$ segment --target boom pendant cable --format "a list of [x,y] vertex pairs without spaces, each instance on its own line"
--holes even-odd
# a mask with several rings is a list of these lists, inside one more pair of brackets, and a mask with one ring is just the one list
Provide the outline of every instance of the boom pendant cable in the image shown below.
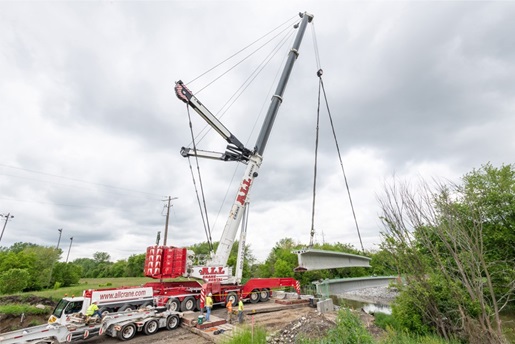
[[315,142],[314,172],[313,185],[313,190],[312,213],[311,224],[310,241],[309,248],[312,248],[314,244],[314,239],[315,229],[314,225],[315,217],[316,190],[317,174],[318,149],[319,143],[319,134],[320,112],[320,82],[319,84],[318,101],[317,110],[317,114]]
[[312,25],[312,31],[313,43],[315,51],[316,62],[318,70],[317,75],[319,78],[319,90],[318,97],[317,120],[316,137],[315,160],[315,168],[313,188],[313,198],[312,223],[310,241],[310,247],[312,247],[315,230],[314,228],[315,202],[316,192],[315,192],[317,173],[317,155],[318,149],[319,127],[320,99],[320,91],[322,90],[330,122],[334,140],[340,164],[345,183],[346,188],[352,213],[361,247],[361,251],[365,253],[360,232],[353,204],[349,186],[342,160],[338,142],[334,127],[334,124],[332,118],[322,77],[323,71],[320,67],[320,59],[315,32],[314,25]]
[[189,105],[187,105],[187,111],[189,123],[191,137],[192,137],[193,148],[195,153],[195,157],[200,187],[202,198],[202,202],[200,200],[196,182],[190,158],[188,156],[188,161],[192,178],[199,207],[209,248],[211,253],[213,251],[213,247],[208,215],[207,206],[205,201],[205,197],[198,158],[197,154],[196,145],[193,132],[192,125],[191,117],[189,109]]
[[334,140],[337,151],[340,164],[345,183],[352,212],[356,228],[360,243],[362,252],[365,253],[356,216],[349,187],[348,182],[342,160],[339,146],[337,138],[334,127],[334,125],[330,109],[328,104],[327,97],[324,86],[322,78],[322,73],[320,69],[319,73],[319,78],[321,87],[324,95],[324,98],[330,122]]

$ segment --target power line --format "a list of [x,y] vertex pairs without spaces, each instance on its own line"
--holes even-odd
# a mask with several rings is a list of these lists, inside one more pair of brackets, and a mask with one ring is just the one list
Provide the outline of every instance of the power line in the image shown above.
[[[100,186],[107,188],[121,190],[136,193],[144,194],[162,198],[163,196],[147,192],[136,190],[120,187],[99,183],[82,180],[75,178],[58,175],[29,169],[2,164],[0,166],[17,170],[20,170],[32,173],[63,179],[72,181],[80,183],[93,185]],[[17,177],[20,178],[27,178],[25,177]],[[12,175],[7,175],[10,176]]]

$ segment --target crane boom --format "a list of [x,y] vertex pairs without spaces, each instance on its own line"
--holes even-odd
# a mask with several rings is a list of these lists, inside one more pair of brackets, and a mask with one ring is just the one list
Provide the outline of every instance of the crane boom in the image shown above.
[[[313,15],[306,13],[298,13],[302,19],[300,23],[296,37],[287,59],[286,63],[260,132],[253,151],[247,150],[224,125],[213,115],[202,104],[186,87],[181,81],[176,83],[176,93],[179,98],[192,107],[229,143],[228,150],[225,154],[234,154],[235,151],[240,154],[240,158],[220,158],[224,160],[234,160],[246,162],[247,166],[226,223],[216,252],[207,265],[211,267],[221,267],[226,265],[243,215],[250,189],[262,163],[262,156],[272,129],[279,107],[282,102],[284,92],[295,62],[299,54],[299,48],[308,23],[312,21]],[[240,282],[241,276],[224,281],[229,283]],[[190,149],[184,156],[195,154]]]

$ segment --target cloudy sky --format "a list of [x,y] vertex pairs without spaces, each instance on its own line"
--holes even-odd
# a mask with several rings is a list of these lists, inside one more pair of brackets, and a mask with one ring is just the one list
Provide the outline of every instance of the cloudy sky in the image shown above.
[[[206,240],[188,161],[179,154],[181,146],[191,146],[187,107],[173,94],[175,80],[191,81],[248,44],[305,11],[314,14],[313,26],[308,28],[265,153],[262,167],[251,193],[248,240],[255,256],[263,261],[275,243],[287,236],[307,245],[311,224],[314,148],[318,85],[315,43],[319,55],[328,100],[364,246],[374,250],[381,241],[378,202],[383,183],[393,176],[410,179],[438,177],[458,181],[460,176],[490,161],[495,166],[514,162],[515,148],[512,131],[515,127],[515,2],[487,2],[203,1],[143,1],[0,2],[0,214],[14,214],[14,218],[8,222],[0,246],[8,246],[20,241],[55,247],[62,227],[61,249],[65,260],[73,236],[69,260],[91,256],[98,251],[108,251],[113,261],[144,252],[145,248],[155,242],[158,230],[164,232],[164,199],[169,196],[176,198],[172,203],[168,244],[181,247]],[[360,246],[326,111],[322,113],[315,225],[317,242],[341,242]],[[249,88],[222,116],[222,122],[243,142],[252,149],[270,98],[269,91],[291,45],[290,39],[276,57]],[[214,241],[219,239],[244,168],[233,162],[201,160],[200,168]],[[264,57],[253,56],[208,88],[209,76],[188,85],[212,112],[217,114]],[[226,143],[212,131],[198,137],[200,149],[223,151]],[[195,136],[206,126],[195,112],[190,113]],[[229,68],[224,66],[210,80]]]

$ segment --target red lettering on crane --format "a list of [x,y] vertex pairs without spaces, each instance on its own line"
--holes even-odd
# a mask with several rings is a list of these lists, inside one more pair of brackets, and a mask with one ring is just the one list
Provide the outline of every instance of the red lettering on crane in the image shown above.
[[202,267],[199,272],[201,276],[202,275],[225,275],[226,272],[225,271],[223,266],[218,266],[216,267]]
[[239,193],[236,200],[239,203],[243,206],[248,193],[251,182],[251,179],[245,179],[247,180],[243,180],[241,188],[240,187]]

